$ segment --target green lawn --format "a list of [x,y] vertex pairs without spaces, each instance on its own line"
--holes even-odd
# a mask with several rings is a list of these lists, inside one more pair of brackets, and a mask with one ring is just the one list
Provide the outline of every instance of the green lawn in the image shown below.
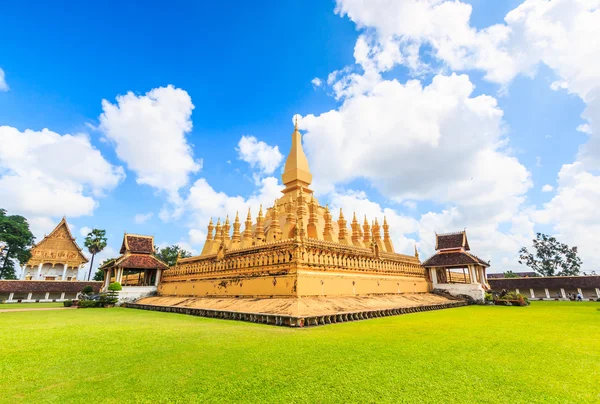
[[30,312],[0,313],[0,402],[52,402],[67,403],[92,402],[306,402],[525,403],[590,403],[600,400],[600,303],[550,302],[533,302],[529,308],[474,306],[303,329],[297,329],[120,308]]
[[40,308],[47,308],[64,307],[63,302],[48,302],[46,303],[12,303],[0,304],[0,310],[15,309]]

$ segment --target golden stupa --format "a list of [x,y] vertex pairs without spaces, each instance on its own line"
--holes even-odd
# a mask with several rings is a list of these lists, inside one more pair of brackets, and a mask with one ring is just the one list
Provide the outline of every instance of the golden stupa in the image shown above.
[[262,206],[254,221],[249,211],[242,231],[237,213],[232,227],[228,218],[223,224],[210,221],[205,245],[200,256],[180,259],[176,266],[166,272],[159,288],[160,295],[199,296],[250,296],[254,297],[287,296],[346,296],[427,292],[430,288],[425,270],[420,264],[418,257],[395,253],[386,218],[382,226],[377,218],[370,224],[366,216],[361,226],[355,213],[349,227],[341,209],[335,221],[327,206],[321,206],[310,188],[312,177],[307,158],[303,150],[300,133],[296,122],[292,138],[292,144],[282,177],[285,187],[280,198],[264,212]]

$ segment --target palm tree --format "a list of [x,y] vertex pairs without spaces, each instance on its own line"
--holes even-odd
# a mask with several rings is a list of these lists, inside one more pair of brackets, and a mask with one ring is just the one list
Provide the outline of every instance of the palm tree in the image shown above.
[[93,228],[88,234],[85,239],[84,245],[92,256],[88,276],[88,281],[90,280],[94,261],[94,256],[105,248],[107,244],[107,238],[105,237],[106,231],[101,229],[97,229]]

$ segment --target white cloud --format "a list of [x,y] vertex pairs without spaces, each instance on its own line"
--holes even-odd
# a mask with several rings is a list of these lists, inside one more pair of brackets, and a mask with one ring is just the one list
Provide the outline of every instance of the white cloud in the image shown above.
[[580,255],[584,264],[584,269],[595,269],[600,263],[598,256],[597,238],[600,234],[600,211],[597,206],[600,199],[600,176],[594,175],[586,171],[582,163],[564,164],[558,175],[558,186],[554,198],[541,209],[534,213],[534,217],[537,222],[552,225],[560,240],[570,245],[578,246]]
[[[470,25],[471,5],[458,1],[432,0],[377,0],[370,2],[355,0],[338,0],[336,10],[342,16],[346,15],[365,31],[357,41],[354,57],[364,70],[364,74],[348,73],[331,76],[332,86],[338,98],[370,93],[379,72],[390,68],[377,64],[378,50],[395,44],[401,55],[392,62],[407,65],[416,75],[431,69],[419,58],[421,54],[433,55],[429,60],[456,71],[476,69],[484,72],[486,80],[500,84],[502,92],[518,74],[534,76],[539,63],[545,64],[555,72],[558,78],[549,85],[551,89],[576,94],[587,104],[582,116],[587,122],[576,129],[591,136],[588,142],[581,145],[574,164],[565,164],[560,171],[557,195],[541,212],[533,213],[523,206],[519,214],[528,214],[510,229],[523,235],[533,227],[532,216],[542,223],[543,218],[568,238],[576,239],[565,223],[572,223],[577,230],[578,224],[567,218],[570,206],[582,206],[576,217],[586,212],[594,220],[594,213],[583,208],[597,203],[594,184],[598,177],[593,173],[600,168],[600,33],[600,0],[527,0],[506,15],[504,23],[478,29]],[[600,231],[593,225],[580,232],[591,240],[600,236]],[[524,193],[520,190],[512,193],[516,197],[510,205],[518,207]],[[369,56],[366,63],[357,57],[357,49],[367,49],[360,54]],[[461,210],[459,202],[456,216],[470,211]],[[501,261],[508,264],[512,259],[505,257]],[[420,53],[426,44],[430,49]],[[443,217],[437,222],[443,226]],[[577,201],[571,195],[578,195]],[[504,237],[506,243],[511,237]]]
[[309,156],[315,180],[314,188],[322,193],[331,191],[338,184],[362,177],[368,180],[386,196],[399,202],[405,200],[434,200],[440,203],[455,203],[469,208],[473,215],[478,213],[489,219],[489,214],[507,221],[516,212],[531,184],[529,173],[518,161],[503,150],[507,140],[502,136],[502,113],[494,98],[483,95],[471,98],[473,87],[467,76],[435,76],[430,86],[422,87],[420,82],[413,80],[404,85],[396,81],[379,81],[368,94],[346,98],[340,108],[317,116],[309,115],[301,119],[299,125],[308,131],[304,136],[305,148]]
[[179,202],[179,189],[188,184],[190,174],[198,172],[201,168],[203,162],[194,160],[192,149],[186,138],[192,129],[191,113],[194,107],[187,91],[169,86],[152,89],[144,95],[136,95],[132,92],[116,97],[116,105],[106,100],[102,101],[103,112],[99,118],[100,123],[99,128],[107,138],[114,143],[118,157],[127,164],[128,168],[136,173],[136,181],[167,193],[172,202]]
[[271,146],[253,136],[242,136],[236,149],[239,159],[249,163],[251,167],[259,169],[263,174],[271,175],[281,163],[283,159],[283,155],[279,151],[278,146]]
[[548,184],[547,184],[543,186],[541,190],[543,192],[552,192],[554,190],[553,186],[552,186]]
[[85,238],[92,230],[93,229],[87,226],[83,226],[80,230],[80,235]]
[[592,134],[592,132],[591,128],[589,124],[582,124],[577,127],[577,131],[588,134]]
[[99,151],[92,146],[86,135],[61,135],[46,129],[40,131],[26,130],[22,132],[13,127],[0,126],[0,199],[4,208],[11,213],[26,215],[39,236],[42,231],[48,231],[52,229],[51,223],[57,224],[49,217],[77,217],[91,214],[98,204],[97,199],[106,192],[115,188],[124,177],[123,169],[106,161]]
[[147,212],[149,213],[139,213],[134,216],[134,222],[137,224],[142,224],[146,222],[150,219],[152,218],[153,214],[152,212]]
[[536,167],[542,167],[542,158],[540,156],[536,156],[536,161],[535,163]]
[[5,72],[0,67],[0,91],[8,91],[9,89],[9,87],[6,81],[5,76]]
[[320,87],[322,84],[322,80],[320,78],[316,77],[312,79],[311,82],[315,88]]

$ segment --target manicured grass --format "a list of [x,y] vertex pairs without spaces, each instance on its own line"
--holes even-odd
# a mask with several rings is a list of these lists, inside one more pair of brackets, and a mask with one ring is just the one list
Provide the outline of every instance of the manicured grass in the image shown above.
[[0,304],[0,310],[15,309],[40,308],[45,308],[64,307],[63,302],[48,302],[46,303],[12,303]]
[[305,329],[296,329],[121,308],[9,313],[0,313],[0,401],[8,403],[23,402],[323,402],[508,403],[583,403],[600,402],[600,303],[534,302],[529,308],[474,306]]

